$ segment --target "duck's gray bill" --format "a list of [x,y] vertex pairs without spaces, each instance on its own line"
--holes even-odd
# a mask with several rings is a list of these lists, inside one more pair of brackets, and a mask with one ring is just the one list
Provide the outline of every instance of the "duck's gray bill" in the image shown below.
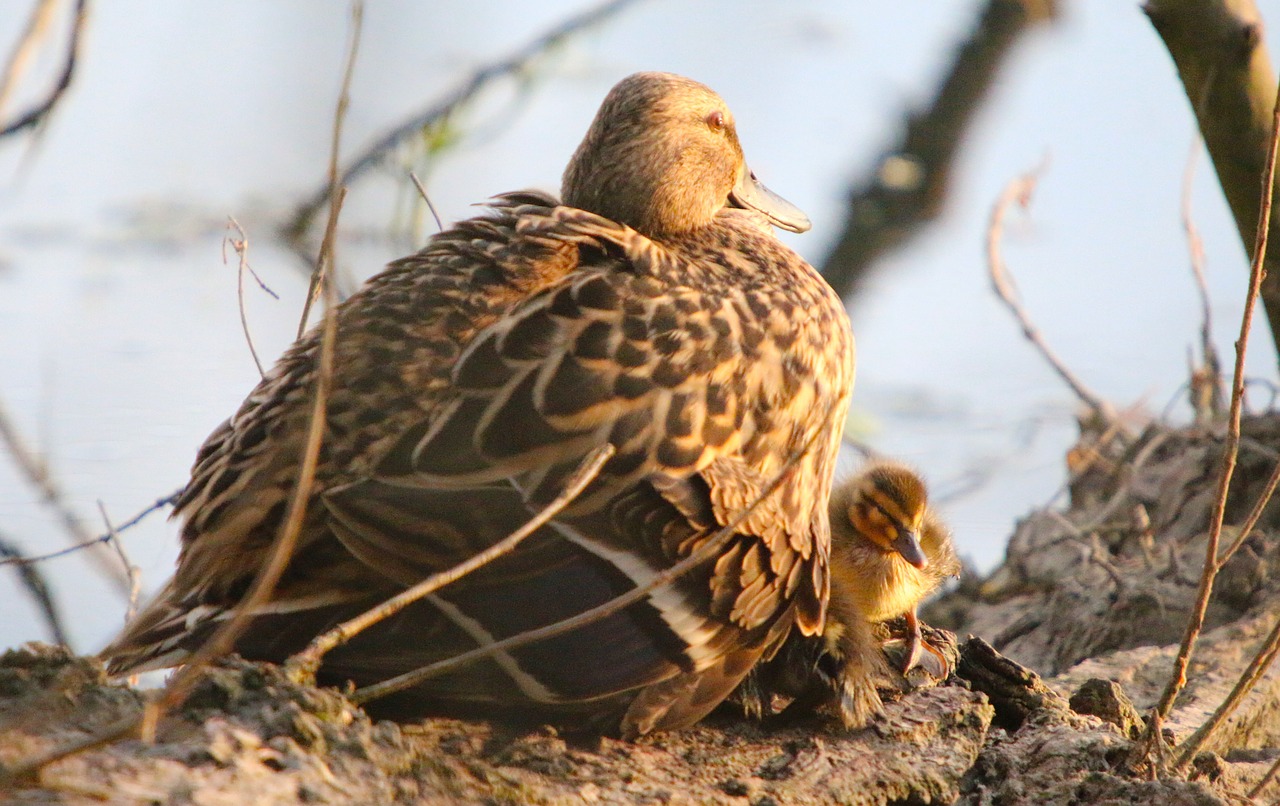
[[738,206],[758,212],[767,217],[772,224],[786,230],[799,233],[807,231],[811,226],[810,220],[800,209],[771,191],[760,182],[749,168],[744,170],[737,184],[730,193],[730,200]]
[[923,551],[916,533],[908,529],[903,529],[892,543],[892,547],[909,563],[917,568],[922,569],[927,565],[928,561]]

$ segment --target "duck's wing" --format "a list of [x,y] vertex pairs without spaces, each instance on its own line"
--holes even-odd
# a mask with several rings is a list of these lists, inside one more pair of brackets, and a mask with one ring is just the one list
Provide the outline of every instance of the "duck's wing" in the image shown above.
[[[452,367],[471,337],[524,299],[561,280],[577,266],[579,251],[574,243],[520,231],[522,222],[551,215],[559,203],[543,193],[519,192],[497,198],[489,215],[464,221],[433,238],[421,252],[396,261],[338,309],[334,367],[328,400],[326,429],[312,495],[293,560],[268,607],[288,613],[361,602],[394,586],[358,563],[333,539],[320,498],[327,489],[367,475],[374,458],[412,424],[431,418],[446,400]],[[215,430],[200,449],[188,484],[176,507],[175,517],[182,520],[182,551],[174,579],[103,653],[118,673],[173,664],[238,602],[265,561],[294,487],[309,428],[321,337],[317,327],[288,350],[230,418]]]
[[[793,603],[802,602],[811,628],[825,593],[825,518],[815,518],[833,443],[830,417],[847,399],[847,389],[764,388],[788,360],[749,301],[728,287],[694,287],[666,282],[643,269],[646,254],[606,221],[595,232],[590,214],[562,209],[586,256],[572,278],[540,294],[477,335],[460,357],[451,377],[455,399],[436,417],[411,426],[383,455],[368,478],[331,490],[324,498],[338,537],[364,564],[405,585],[470,556],[505,536],[559,493],[565,480],[596,447],[610,443],[617,451],[576,503],[511,555],[437,594],[449,618],[482,645],[599,605],[618,594],[647,584],[755,505],[719,553],[687,576],[655,588],[644,601],[590,630],[580,630],[513,653],[513,663],[553,692],[589,694],[603,669],[628,669],[631,675],[616,685],[670,680],[671,696],[651,695],[662,706],[635,718],[636,729],[690,722],[718,702],[793,616]],[[555,660],[583,652],[592,660],[571,679],[551,680]],[[759,500],[776,473],[797,459],[801,465],[774,494]],[[788,408],[793,397],[809,402],[812,412]],[[802,376],[797,386],[830,382]],[[690,701],[671,708],[676,695]],[[615,691],[597,686],[595,696]]]

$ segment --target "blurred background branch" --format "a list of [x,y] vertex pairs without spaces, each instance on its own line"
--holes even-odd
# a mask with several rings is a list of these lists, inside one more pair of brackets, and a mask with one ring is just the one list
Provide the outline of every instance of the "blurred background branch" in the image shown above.
[[869,175],[851,193],[842,233],[820,269],[839,294],[846,299],[853,295],[875,261],[885,253],[900,246],[940,213],[947,191],[955,158],[984,100],[988,97],[996,77],[1025,33],[1057,16],[1056,0],[990,0],[981,11],[971,35],[960,46],[943,81],[925,110],[908,115],[902,140],[875,162]]
[[[573,35],[609,20],[638,0],[609,0],[580,13],[569,17],[536,37],[513,53],[478,69],[441,99],[387,131],[353,158],[339,175],[337,184],[348,187],[410,140],[428,135],[434,130],[448,125],[451,117],[494,80],[526,71],[539,59]],[[327,181],[314,191],[298,208],[285,230],[287,240],[297,241],[303,236],[317,213],[329,204],[330,187]]]
[[[1260,211],[1260,184],[1270,137],[1270,123],[1277,84],[1263,36],[1263,21],[1253,0],[1149,0],[1143,9],[1173,58],[1246,251],[1252,250]],[[1280,353],[1280,253],[1267,256],[1260,295],[1274,341]],[[1280,239],[1280,221],[1271,220],[1271,239]]]
[[45,621],[54,642],[69,647],[69,642],[63,626],[61,616],[50,589],[38,564],[33,562],[26,562],[27,558],[19,546],[0,534],[0,559],[9,560],[16,560],[14,569],[23,586],[36,602],[38,609]]
[[[71,84],[75,71],[77,59],[87,16],[87,0],[76,0],[73,22],[61,72],[56,82],[45,97],[25,112],[8,121],[0,117],[0,137],[8,136],[39,125],[49,116]],[[39,0],[32,10],[27,27],[12,53],[0,82],[0,115],[25,73],[37,50],[45,40],[60,0]]]

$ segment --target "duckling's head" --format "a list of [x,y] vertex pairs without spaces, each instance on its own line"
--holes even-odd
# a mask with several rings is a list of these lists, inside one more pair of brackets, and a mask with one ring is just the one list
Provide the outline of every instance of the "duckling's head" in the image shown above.
[[929,563],[929,556],[921,540],[927,538],[930,544],[948,540],[945,530],[929,510],[926,488],[919,476],[910,468],[894,462],[875,462],[832,494],[832,524],[849,523],[856,538],[861,538],[885,553],[895,552],[915,568],[924,569]]
[[723,99],[703,84],[674,74],[644,71],[623,79],[610,91],[563,175],[562,194],[564,203],[615,220],[651,237],[688,232],[709,225],[723,208],[736,207],[756,211],[778,227],[797,232],[807,231],[810,222],[802,212],[760,184],[745,163],[734,120]]

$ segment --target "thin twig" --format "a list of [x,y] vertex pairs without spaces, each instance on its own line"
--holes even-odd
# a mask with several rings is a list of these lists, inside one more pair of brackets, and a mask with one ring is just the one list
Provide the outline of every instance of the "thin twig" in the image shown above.
[[[508,56],[478,69],[457,87],[421,112],[398,125],[365,148],[342,172],[337,182],[348,187],[384,159],[385,155],[405,142],[420,136],[423,130],[446,120],[473,98],[492,81],[525,71],[539,58],[579,31],[595,26],[614,16],[638,0],[610,0],[563,20]],[[327,187],[319,190],[300,206],[287,230],[292,239],[299,239],[331,193]]]
[[[324,280],[325,260],[317,269],[321,291],[327,296],[319,349],[318,364],[306,439],[300,460],[297,480],[287,505],[286,512],[267,559],[255,578],[252,585],[231,616],[187,661],[171,680],[160,697],[148,704],[140,720],[139,730],[143,740],[153,740],[158,723],[166,711],[183,701],[193,688],[208,663],[231,650],[255,616],[257,609],[269,599],[293,554],[311,496],[324,433],[328,398],[332,377],[337,325],[333,286]],[[353,67],[358,51],[363,15],[363,2],[356,0],[352,8],[352,27],[347,62],[333,126],[330,166],[332,178],[336,179],[336,160]],[[335,183],[322,253],[332,262],[335,253],[334,238],[344,193]]]
[[1270,501],[1280,481],[1280,461],[1273,466],[1272,472],[1262,491],[1232,544],[1225,551],[1218,560],[1217,564],[1219,572],[1239,549],[1253,531]]
[[113,547],[125,570],[130,584],[129,594],[125,617],[125,624],[131,622],[136,614],[138,601],[141,589],[141,578],[140,569],[130,561],[119,538],[119,534],[111,522],[103,502],[99,500],[97,505],[107,531],[108,542]]
[[341,125],[350,104],[349,89],[353,75],[360,28],[362,22],[363,0],[357,0],[353,7],[353,38],[336,107],[328,169],[328,183],[324,198],[328,200],[330,207],[330,215],[326,231],[309,285],[297,332],[297,338],[301,338],[305,333],[311,310],[323,287],[327,285],[329,292],[335,291],[334,283],[329,276],[334,262],[333,257],[336,238],[336,222],[340,196],[345,195],[348,183],[344,176],[340,181],[338,173],[339,144]]
[[787,458],[781,468],[756,496],[718,531],[709,537],[685,558],[653,576],[648,582],[614,598],[603,604],[568,618],[503,639],[356,690],[350,695],[353,702],[360,704],[412,687],[426,680],[471,664],[496,653],[545,640],[606,618],[645,598],[652,591],[672,582],[698,565],[708,561],[735,535],[737,527],[787,480],[799,465],[800,459],[811,449],[821,432],[816,430],[800,448]]
[[564,489],[532,518],[505,538],[457,565],[432,575],[393,597],[315,638],[306,649],[290,658],[286,667],[291,676],[313,680],[324,654],[346,643],[361,632],[402,610],[411,604],[514,550],[522,541],[542,527],[576,499],[591,481],[595,479],[606,461],[615,454],[614,445],[606,443],[589,454],[566,482]]
[[1256,800],[1265,788],[1275,777],[1280,770],[1280,757],[1277,758],[1259,782],[1249,792],[1246,797],[1252,802]]
[[987,250],[989,273],[996,293],[1018,322],[1024,335],[1041,354],[1051,367],[1085,405],[1105,422],[1114,423],[1116,418],[1109,405],[1090,390],[1073,374],[1046,343],[1019,300],[1008,273],[1001,247],[1005,216],[1009,207],[1015,202],[1025,209],[1029,205],[1031,195],[1036,185],[1040,168],[1013,180],[1008,184],[993,207],[987,234]]
[[58,516],[67,535],[76,548],[92,546],[89,556],[92,563],[106,578],[121,595],[128,595],[128,578],[119,571],[114,559],[109,556],[105,546],[96,545],[104,541],[96,540],[69,504],[64,490],[58,485],[46,463],[28,446],[9,417],[2,404],[0,404],[0,438],[17,467],[40,493],[45,501]]
[[45,99],[32,108],[9,123],[0,125],[0,138],[16,133],[39,124],[44,121],[70,86],[74,73],[83,31],[87,17],[87,0],[76,0],[71,36],[61,73],[55,85]]
[[1191,400],[1197,423],[1204,425],[1215,420],[1221,414],[1222,396],[1221,361],[1212,340],[1211,302],[1204,267],[1205,258],[1203,244],[1193,216],[1192,205],[1196,160],[1203,142],[1197,136],[1191,146],[1184,169],[1181,206],[1181,219],[1186,236],[1190,263],[1201,306],[1201,320],[1200,337],[1202,366],[1196,366],[1192,361],[1190,387]]
[[[108,543],[112,538],[111,533],[106,533],[81,543],[56,551],[40,555],[28,556],[9,557],[0,559],[0,566],[7,565],[29,565],[64,556],[98,545]],[[182,493],[181,489],[168,496],[157,500],[132,518],[119,526],[114,531],[118,535],[137,524],[147,516],[165,506],[173,505]]]
[[20,548],[0,535],[0,565],[13,563],[18,566],[16,570],[20,579],[38,605],[55,642],[65,646],[69,646],[68,638],[51,591],[42,573],[34,563],[24,556]]
[[1179,755],[1174,764],[1175,769],[1185,768],[1194,758],[1219,726],[1237,707],[1271,665],[1280,649],[1280,618],[1278,618],[1270,633],[1259,648],[1229,694],[1207,720],[1181,745]]
[[426,190],[425,186],[414,172],[410,171],[409,176],[417,189],[428,208],[436,223],[438,231],[444,231],[444,226],[440,217]]
[[[1203,623],[1216,574],[1219,569],[1218,552],[1228,493],[1239,449],[1241,414],[1244,391],[1244,367],[1250,330],[1263,275],[1263,268],[1267,250],[1278,141],[1280,137],[1280,93],[1278,91],[1273,113],[1271,134],[1265,169],[1262,176],[1260,211],[1250,270],[1250,279],[1236,349],[1226,440],[1217,490],[1209,528],[1205,559],[1196,600],[1168,682],[1154,713],[1161,721],[1167,717],[1186,682],[1186,671]],[[1147,741],[1141,744],[1149,749],[1152,738],[1149,727]]]
[[[265,378],[265,370],[256,350],[249,326],[245,307],[244,278],[247,272],[252,273],[247,256],[249,245],[247,235],[243,228],[235,218],[228,216],[228,229],[234,227],[240,237],[232,237],[229,232],[223,238],[223,261],[225,266],[227,260],[226,247],[229,242],[238,257],[237,288],[237,296],[239,315],[245,339],[252,357],[261,377]],[[274,292],[265,286],[255,272],[253,275],[259,286],[278,299]]]

